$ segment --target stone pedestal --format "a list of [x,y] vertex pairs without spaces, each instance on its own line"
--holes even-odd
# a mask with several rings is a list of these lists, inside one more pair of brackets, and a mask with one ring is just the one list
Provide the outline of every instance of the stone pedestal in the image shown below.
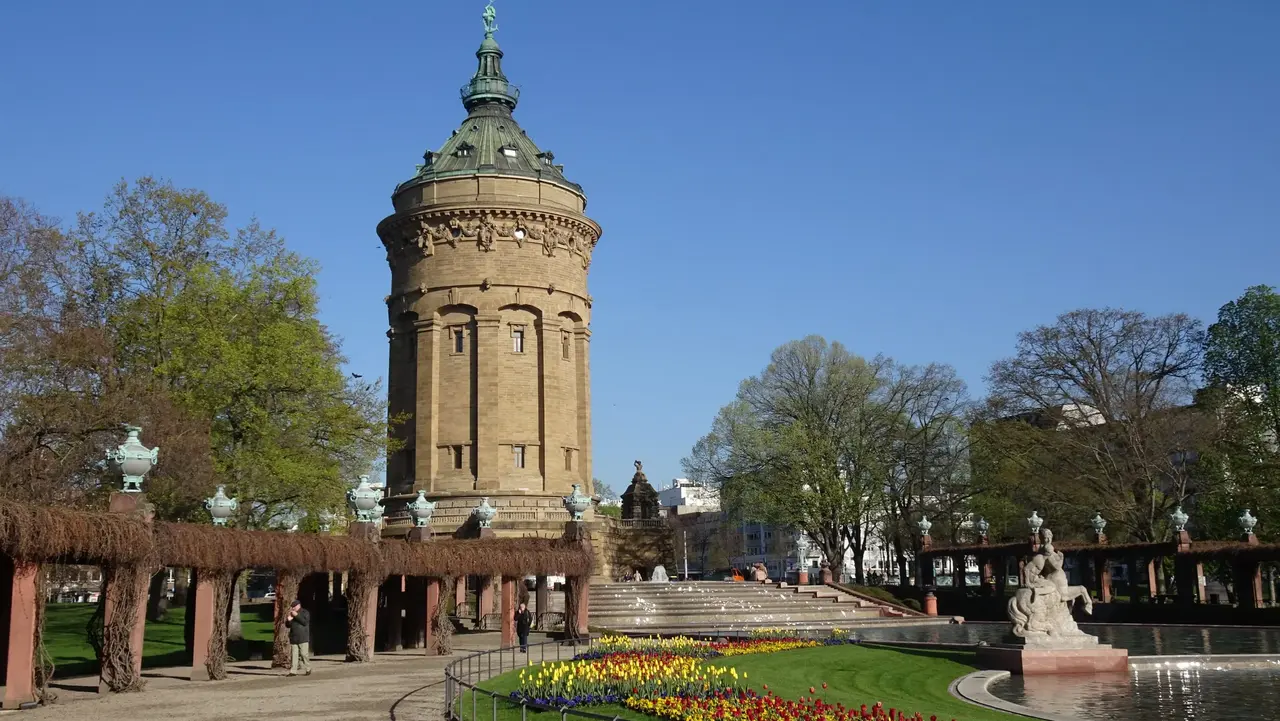
[[809,574],[807,568],[802,566],[797,574],[797,585],[801,586],[805,586],[809,584]]
[[937,597],[932,591],[925,594],[924,605],[924,611],[926,615],[933,616],[938,616]]
[[978,664],[983,667],[1008,671],[1015,674],[1031,675],[1103,673],[1128,673],[1128,651],[1099,643],[1096,637],[1088,635],[1059,637],[1054,641],[1032,642],[1014,637],[1007,637],[1004,643],[979,647],[977,651]]

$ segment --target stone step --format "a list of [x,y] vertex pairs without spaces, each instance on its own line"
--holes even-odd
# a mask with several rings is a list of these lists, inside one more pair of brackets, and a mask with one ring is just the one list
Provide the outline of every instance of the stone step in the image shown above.
[[816,629],[848,629],[942,624],[948,622],[935,620],[925,621],[890,618],[858,618],[834,620],[808,620],[789,622],[773,620],[761,622],[746,621],[711,624],[698,622],[692,623],[652,623],[629,625],[620,624],[609,626],[612,630],[632,632],[643,632],[671,634],[684,633],[699,635],[710,632],[721,631],[743,630],[757,628],[774,628],[803,630]]

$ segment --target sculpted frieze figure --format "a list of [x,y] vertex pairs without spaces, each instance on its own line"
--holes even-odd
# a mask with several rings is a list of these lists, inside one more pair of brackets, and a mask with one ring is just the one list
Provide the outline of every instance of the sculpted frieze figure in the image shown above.
[[478,248],[486,252],[493,250],[493,245],[498,234],[498,228],[489,216],[484,216],[474,223],[467,232],[468,237],[476,237]]
[[1007,608],[1013,635],[1028,640],[1051,640],[1056,638],[1089,636],[1080,630],[1072,617],[1072,610],[1076,600],[1083,600],[1085,613],[1092,614],[1092,599],[1086,586],[1069,586],[1062,553],[1054,549],[1051,530],[1041,529],[1042,540],[1041,549],[1025,564],[1020,580],[1020,586],[1010,600]]

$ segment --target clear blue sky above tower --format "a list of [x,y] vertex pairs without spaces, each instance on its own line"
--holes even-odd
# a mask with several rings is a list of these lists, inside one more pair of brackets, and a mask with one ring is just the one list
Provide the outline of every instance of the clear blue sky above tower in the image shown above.
[[[1020,0],[979,2],[618,2],[498,0],[498,35],[508,76],[523,87],[517,119],[590,195],[588,213],[606,228],[592,265],[595,472],[620,491],[639,457],[654,482],[665,482],[742,378],[761,370],[775,345],[816,332],[868,355],[884,352],[908,362],[949,361],[979,391],[988,364],[1011,350],[1017,333],[1076,307],[1114,305],[1154,312],[1185,311],[1206,319],[1250,283],[1280,284],[1280,129],[1280,4],[1271,0],[1030,3]],[[387,267],[374,227],[390,210],[389,193],[464,117],[457,90],[474,72],[483,3],[457,0],[390,4],[331,2],[121,2],[20,3],[7,9],[0,53],[0,193],[22,196],[63,218],[97,205],[115,180],[153,173],[210,192],[241,221],[253,215],[282,232],[294,248],[322,261],[323,319],[344,338],[353,371],[385,376]]]

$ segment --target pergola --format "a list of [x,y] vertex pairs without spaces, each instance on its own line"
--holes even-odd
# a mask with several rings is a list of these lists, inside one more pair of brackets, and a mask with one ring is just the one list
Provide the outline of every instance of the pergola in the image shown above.
[[560,538],[495,538],[486,523],[468,532],[476,538],[434,538],[424,523],[403,538],[381,539],[379,512],[358,516],[345,535],[240,530],[221,526],[155,521],[137,475],[131,490],[111,493],[107,512],[78,511],[0,500],[0,625],[7,621],[3,640],[4,708],[16,708],[43,700],[48,680],[41,662],[44,602],[42,564],[96,565],[103,568],[104,599],[99,692],[141,690],[142,644],[151,575],[166,567],[193,569],[195,582],[188,622],[194,624],[192,680],[225,679],[227,616],[235,577],[247,569],[276,571],[274,665],[288,665],[289,648],[283,613],[295,598],[314,598],[344,593],[347,604],[346,654],[349,661],[364,662],[373,658],[380,588],[387,600],[386,634],[393,649],[408,635],[401,625],[409,624],[428,654],[448,654],[452,624],[440,602],[456,589],[461,599],[467,577],[481,578],[480,614],[492,600],[490,589],[497,580],[501,598],[501,631],[504,646],[515,644],[514,613],[519,579],[537,575],[540,605],[546,597],[546,575],[566,576],[565,634],[574,638],[587,634],[589,581],[594,561],[591,540],[581,519],[580,498],[565,499],[573,517]]
[[[1086,571],[1082,573],[1084,582],[1102,603],[1112,602],[1110,567],[1127,566],[1131,579],[1146,577],[1149,600],[1157,600],[1157,565],[1164,558],[1174,558],[1176,603],[1188,605],[1207,602],[1203,564],[1208,561],[1230,562],[1241,608],[1261,608],[1264,602],[1261,563],[1280,561],[1280,544],[1261,543],[1253,532],[1254,519],[1246,512],[1241,518],[1243,533],[1238,541],[1193,541],[1185,529],[1186,517],[1180,510],[1175,513],[1175,537],[1172,541],[1160,542],[1110,544],[1104,532],[1105,522],[1096,517],[1092,538],[1085,542],[1055,542],[1054,547]],[[1025,541],[991,544],[983,532],[977,544],[934,546],[926,528],[922,532],[918,580],[922,587],[934,587],[934,558],[951,558],[953,568],[953,585],[959,589],[965,586],[965,561],[972,556],[981,570],[982,592],[991,594],[1006,587],[1008,571],[1015,561],[1020,572],[1026,558],[1039,550],[1041,541],[1038,525],[1033,524],[1034,530]]]

